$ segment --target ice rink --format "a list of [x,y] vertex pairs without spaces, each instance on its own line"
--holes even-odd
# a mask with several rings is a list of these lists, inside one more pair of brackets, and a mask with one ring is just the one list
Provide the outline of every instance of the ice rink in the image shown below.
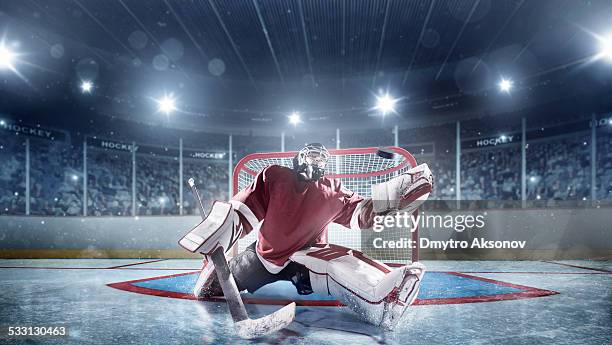
[[[612,263],[608,261],[561,261],[549,262],[527,261],[424,261],[428,269],[416,304],[409,309],[404,320],[395,332],[384,332],[361,321],[344,307],[331,306],[333,301],[310,296],[309,300],[324,306],[306,306],[306,301],[298,304],[296,320],[286,329],[269,336],[251,341],[241,340],[234,335],[231,318],[223,302],[193,300],[188,296],[200,264],[197,260],[69,259],[43,260],[0,260],[0,281],[2,292],[0,299],[0,323],[3,327],[16,326],[65,326],[70,334],[66,337],[0,338],[2,344],[186,344],[456,344],[492,344],[607,344],[612,340]],[[267,286],[252,296],[245,296],[250,317],[261,316],[279,308],[278,304],[295,298],[286,285]]]

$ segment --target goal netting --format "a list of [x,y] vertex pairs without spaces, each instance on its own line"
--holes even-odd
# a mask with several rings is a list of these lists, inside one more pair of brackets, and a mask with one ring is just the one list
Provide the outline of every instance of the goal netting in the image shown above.
[[[371,197],[371,188],[373,184],[384,182],[416,166],[416,159],[407,151],[398,147],[386,147],[384,151],[393,152],[392,159],[387,156],[383,157],[378,154],[378,148],[367,148],[343,149],[330,150],[331,155],[326,170],[326,177],[340,179],[345,187],[367,198]],[[418,230],[411,232],[408,228],[387,229],[378,233],[368,230],[352,230],[333,223],[328,228],[328,238],[329,242],[361,251],[373,258],[387,262],[402,263],[413,261],[418,261],[418,248],[376,248],[375,244],[382,244],[381,240],[374,241],[377,237],[387,241],[393,241],[397,243],[403,239],[418,244]],[[269,153],[255,153],[246,156],[238,162],[233,175],[233,188],[234,194],[251,184],[259,172],[269,165],[278,165],[292,167],[292,159],[298,152],[273,152]],[[238,252],[242,251],[251,243],[257,239],[257,231],[253,230],[250,234],[238,241]]]

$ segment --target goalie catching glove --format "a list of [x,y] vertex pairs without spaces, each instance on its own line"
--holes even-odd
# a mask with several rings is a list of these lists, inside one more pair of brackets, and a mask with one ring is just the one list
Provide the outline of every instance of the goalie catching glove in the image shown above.
[[382,183],[372,185],[373,212],[377,214],[385,214],[396,211],[405,211],[410,213],[416,209],[427,199],[433,188],[433,176],[427,164],[421,164],[390,180]]

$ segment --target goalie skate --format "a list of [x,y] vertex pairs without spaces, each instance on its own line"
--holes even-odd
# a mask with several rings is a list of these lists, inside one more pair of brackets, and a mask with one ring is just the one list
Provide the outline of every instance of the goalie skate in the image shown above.
[[387,330],[393,330],[401,319],[407,307],[411,305],[417,297],[420,287],[420,283],[426,267],[419,263],[414,263],[403,268],[404,274],[403,278],[399,284],[388,296],[385,302],[381,319],[380,327]]

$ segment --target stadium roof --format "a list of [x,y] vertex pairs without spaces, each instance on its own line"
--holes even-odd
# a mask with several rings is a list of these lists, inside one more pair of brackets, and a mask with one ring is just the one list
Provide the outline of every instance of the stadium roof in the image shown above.
[[[40,104],[40,110],[53,106],[66,111],[85,109],[86,116],[112,115],[142,121],[165,121],[169,124],[192,124],[213,128],[285,126],[291,111],[300,111],[306,124],[338,125],[380,123],[380,117],[374,108],[375,96],[383,90],[399,98],[398,114],[387,116],[386,123],[418,123],[424,121],[443,121],[489,113],[504,112],[575,97],[599,97],[608,89],[612,67],[591,59],[598,50],[595,34],[611,31],[612,5],[609,1],[435,0],[408,1],[394,0],[318,0],[263,1],[259,0],[139,1],[122,0],[96,1],[79,0],[61,1],[28,0],[2,2],[0,16],[4,39],[17,41],[26,62],[20,71],[28,81],[10,80],[0,86],[1,91],[24,99],[18,106],[5,100],[3,107],[29,109]],[[165,93],[175,94],[179,112],[170,118],[156,113],[152,100]],[[501,78],[512,78],[516,87],[511,95],[499,94],[497,84]],[[80,95],[79,86],[84,78],[95,81],[95,91],[88,98]]]

